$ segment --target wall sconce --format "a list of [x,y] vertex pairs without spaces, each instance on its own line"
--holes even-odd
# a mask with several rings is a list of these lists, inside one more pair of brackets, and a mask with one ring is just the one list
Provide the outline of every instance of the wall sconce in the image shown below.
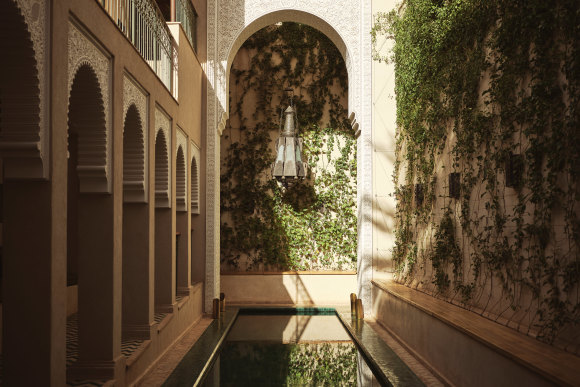
[[460,195],[461,188],[460,185],[460,173],[456,172],[454,172],[449,174],[449,197],[456,199],[459,199]]
[[523,156],[520,154],[516,154],[510,153],[507,158],[505,162],[505,183],[506,187],[517,188],[521,187],[522,182],[523,166]]

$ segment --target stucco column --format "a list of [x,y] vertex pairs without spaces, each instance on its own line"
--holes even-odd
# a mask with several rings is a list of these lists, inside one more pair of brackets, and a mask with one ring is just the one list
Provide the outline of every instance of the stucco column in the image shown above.
[[63,197],[57,198],[52,195],[51,182],[24,182],[4,181],[3,254],[2,325],[3,386],[35,386],[64,385],[65,381],[66,354],[64,345],[66,320],[66,252],[64,254],[66,222],[62,214],[66,213]]
[[114,378],[122,358],[121,353],[121,255],[120,246],[116,246],[116,238],[121,234],[120,225],[115,220],[117,215],[114,204],[114,194],[79,194],[78,226],[79,250],[78,271],[79,280],[78,307],[78,332],[79,358],[71,372],[71,378]]
[[187,231],[190,230],[190,217],[188,211],[180,211],[176,213],[176,229],[179,236],[178,237],[176,256],[176,265],[177,271],[176,275],[177,293],[181,295],[189,295],[189,292],[191,280],[191,265],[190,244],[190,239],[191,233]]
[[123,281],[123,337],[149,339],[153,321],[154,305],[153,301],[154,289],[154,265],[153,242],[149,230],[150,230],[149,203],[125,203],[123,207],[123,269],[122,273]]
[[216,62],[218,57],[217,50],[218,6],[217,2],[209,1],[207,11],[208,34],[207,43],[208,66],[207,105],[206,171],[206,233],[205,242],[206,246],[205,267],[205,285],[204,308],[206,312],[212,312],[212,299],[219,297],[220,287],[219,263],[220,229],[220,180],[219,176],[220,166],[220,137],[218,131],[219,104],[216,93],[218,75],[220,64]]
[[156,208],[155,213],[155,311],[170,313],[173,312],[173,307],[175,300],[175,230],[172,226],[172,208]]
[[370,313],[372,304],[371,290],[372,270],[372,251],[373,247],[372,234],[372,210],[373,200],[372,173],[373,169],[372,154],[372,97],[371,93],[372,87],[372,56],[370,32],[372,19],[372,8],[370,2],[362,1],[360,5],[360,60],[357,71],[350,72],[349,75],[360,77],[359,86],[360,103],[357,120],[360,125],[360,135],[357,142],[358,154],[358,172],[357,176],[358,182],[358,256],[357,267],[358,297],[362,299],[364,309]]

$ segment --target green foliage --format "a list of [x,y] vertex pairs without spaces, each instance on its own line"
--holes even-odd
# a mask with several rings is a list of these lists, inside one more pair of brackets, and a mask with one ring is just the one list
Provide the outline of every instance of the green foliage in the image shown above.
[[[268,27],[259,31],[247,40],[242,48],[252,54],[248,70],[232,68],[233,83],[239,85],[236,103],[231,107],[232,113],[240,124],[239,134],[226,130],[223,141],[229,144],[222,156],[221,197],[221,262],[238,269],[245,260],[249,263],[248,270],[265,266],[273,270],[354,269],[356,265],[356,140],[346,120],[347,112],[340,102],[347,89],[347,74],[343,59],[334,45],[321,33],[307,26],[294,23],[285,23],[277,27]],[[274,159],[273,142],[278,134],[280,107],[287,103],[282,91],[289,86],[296,91],[294,99],[298,114],[300,133],[304,141],[304,157],[311,168],[306,179],[286,188],[280,186],[270,178],[270,167]],[[255,93],[256,99],[255,107],[250,105],[248,93]]]
[[[372,32],[374,40],[384,33],[395,39],[392,57],[385,58],[395,63],[398,132],[395,184],[405,183],[397,190],[397,230],[393,256],[399,278],[406,281],[415,277],[414,271],[404,270],[415,261],[418,231],[431,227],[437,230],[426,253],[419,248],[418,256],[426,256],[434,269],[432,280],[437,290],[452,297],[451,290],[469,303],[489,277],[499,281],[503,296],[515,311],[525,307],[532,313],[530,326],[537,327],[541,338],[552,342],[564,326],[580,324],[580,314],[577,293],[580,280],[580,241],[578,204],[580,200],[580,3],[575,0],[525,0],[407,0],[399,12],[379,14]],[[458,202],[437,191],[433,181],[455,171],[461,171],[461,197]],[[506,160],[511,153],[523,155],[523,174],[520,184],[513,188],[504,186]],[[413,206],[411,187],[416,183],[424,183],[426,202],[420,209]],[[531,295],[535,308],[523,306],[524,294]],[[434,224],[434,214],[442,210],[445,214],[439,225]],[[457,239],[453,219],[457,220],[461,237]],[[402,164],[406,167],[406,176],[399,176]],[[445,170],[435,169],[438,162],[443,162]],[[461,270],[470,267],[469,279]],[[473,211],[481,203],[481,210]]]
[[357,350],[353,343],[315,343],[283,344],[259,342],[241,342],[227,342],[222,351],[220,366],[220,380],[223,385],[261,385],[267,379],[268,385],[283,386],[350,386],[356,384],[357,372]]

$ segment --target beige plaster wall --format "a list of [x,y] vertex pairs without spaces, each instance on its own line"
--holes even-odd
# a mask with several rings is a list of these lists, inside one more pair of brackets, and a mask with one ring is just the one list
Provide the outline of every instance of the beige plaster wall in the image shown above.
[[[372,174],[373,188],[373,215],[372,219],[373,237],[373,278],[388,278],[392,276],[391,251],[394,244],[394,227],[395,205],[393,176],[395,157],[396,106],[394,87],[395,77],[393,64],[382,62],[372,61],[372,124],[373,170]],[[398,2],[391,0],[372,0],[372,13],[387,12],[394,8]],[[379,37],[376,48],[380,54],[387,56],[393,43],[384,37]]]
[[349,274],[303,274],[299,272],[292,274],[233,274],[221,275],[221,290],[226,296],[226,303],[239,304],[291,304],[324,305],[350,304],[350,293],[356,293],[357,279],[355,273]]
[[380,323],[385,326],[416,353],[420,358],[444,377],[450,384],[460,386],[548,386],[553,384],[534,372],[470,336],[412,305],[382,290],[373,285],[373,314]]
[[239,315],[228,336],[228,341],[247,341],[251,340],[260,341],[268,341],[288,343],[303,343],[312,342],[319,343],[323,341],[341,341],[350,342],[351,338],[341,323],[335,315],[321,316],[305,316],[307,315],[282,316],[250,315],[252,316]]

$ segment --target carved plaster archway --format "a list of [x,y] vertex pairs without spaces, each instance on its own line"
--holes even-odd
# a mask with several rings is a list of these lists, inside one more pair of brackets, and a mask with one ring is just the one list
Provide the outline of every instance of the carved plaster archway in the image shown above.
[[187,211],[187,163],[188,158],[187,149],[188,151],[187,142],[187,138],[183,131],[178,126],[176,140],[177,144],[176,161],[176,211],[183,212]]
[[163,130],[159,129],[157,133],[155,144],[155,208],[170,208],[171,204],[170,195],[170,185],[169,176],[170,168],[168,164],[168,158],[169,160],[167,141]]
[[110,168],[109,157],[107,145],[107,115],[102,91],[95,71],[90,62],[82,62],[75,73],[70,89],[68,118],[69,130],[69,138],[75,133],[78,137],[78,160],[76,171],[78,175],[80,193],[99,193],[110,192],[109,172]]
[[199,148],[192,142],[190,144],[191,165],[190,168],[191,173],[190,180],[191,178],[190,189],[190,196],[191,214],[200,214],[200,209],[199,202],[200,204],[199,189],[199,178],[200,152]]
[[[112,180],[111,175],[111,133],[110,88],[112,77],[110,54],[86,31],[72,20],[69,24],[68,49],[68,88],[70,97],[72,101],[73,85],[80,73],[90,78],[99,92],[100,105],[92,107],[102,112],[102,122],[99,122],[98,130],[87,131],[84,142],[79,144],[79,164],[77,168],[80,184],[80,191],[84,193],[111,193]],[[87,125],[96,125],[96,123],[87,122]],[[78,91],[82,95],[83,91]],[[86,107],[90,110],[91,106]]]
[[123,180],[124,202],[147,203],[148,181],[148,119],[147,96],[144,90],[131,78],[125,73],[123,81],[123,113],[124,119],[123,150]]
[[155,110],[155,126],[156,130],[155,151],[155,208],[171,208],[171,187],[172,183],[171,176],[171,136],[171,123],[170,119],[158,105]]
[[371,123],[371,44],[370,40],[371,18],[371,3],[360,0],[219,0],[214,2],[208,2],[208,24],[207,53],[208,57],[207,126],[206,247],[205,309],[211,310],[212,300],[220,295],[220,237],[219,233],[220,223],[219,188],[220,180],[220,138],[228,113],[229,70],[234,57],[245,40],[260,29],[279,21],[291,21],[306,24],[318,29],[332,40],[344,57],[349,77],[349,117],[358,136],[358,199],[358,294],[367,310],[371,307],[372,253],[372,166],[371,149],[372,142]]
[[0,5],[0,50],[7,55],[0,65],[0,97],[2,105],[0,140],[0,151],[4,161],[4,179],[44,179],[48,177],[49,163],[48,104],[46,103],[48,90],[47,59],[49,55],[49,40],[48,4],[46,0],[3,0]]

